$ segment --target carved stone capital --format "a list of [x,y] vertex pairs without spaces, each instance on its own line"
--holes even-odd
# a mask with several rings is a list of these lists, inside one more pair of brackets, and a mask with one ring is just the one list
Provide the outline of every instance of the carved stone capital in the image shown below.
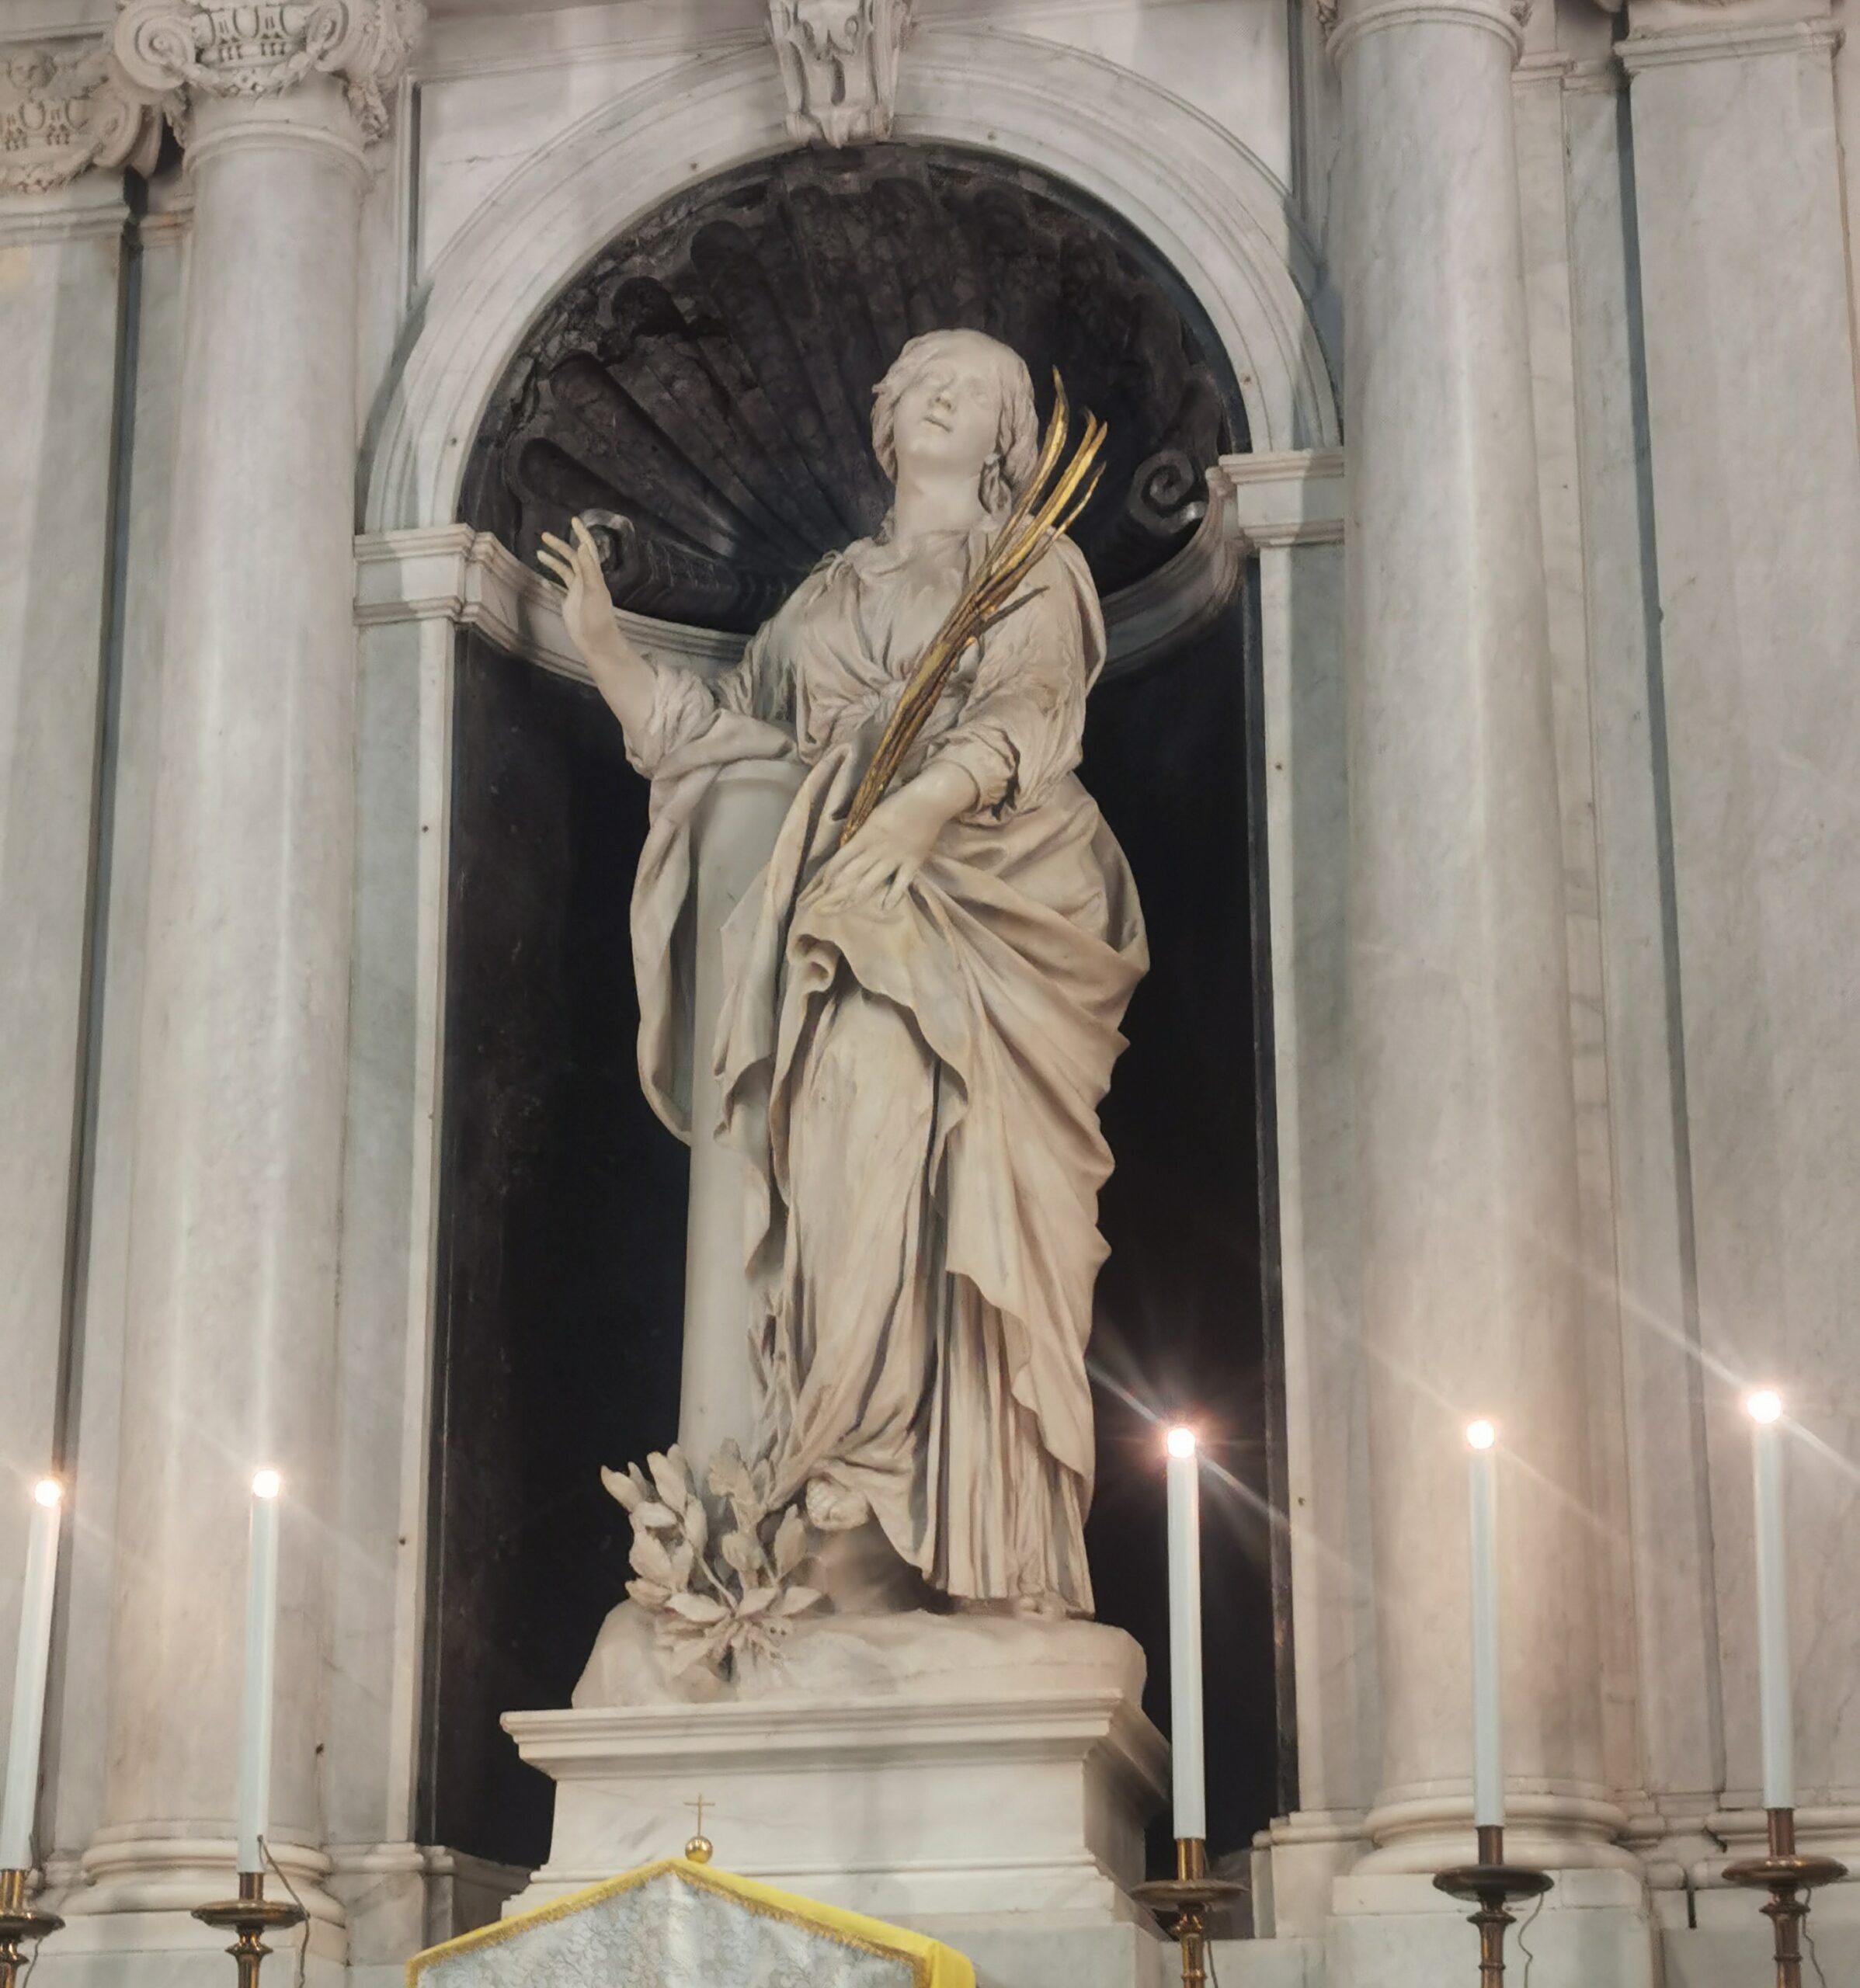
[[895,105],[900,48],[910,24],[910,0],[769,0],[770,35],[778,56],[788,105],[787,129],[794,139],[838,147],[883,141],[890,133]]
[[113,47],[123,70],[138,86],[158,96],[185,140],[187,105],[198,97],[253,98],[281,95],[315,72],[340,78],[363,138],[371,141],[384,134],[389,120],[388,98],[404,70],[426,13],[422,0],[126,0],[117,20]]
[[[1413,23],[1460,23],[1491,28],[1520,49],[1532,13],[1533,0],[1363,0],[1347,9],[1340,0],[1309,0],[1327,50],[1335,57],[1362,33]],[[1604,6],[1622,4],[1622,0],[1598,0]]]
[[74,49],[33,47],[13,51],[0,61],[0,192],[40,193],[61,189],[92,166],[112,170],[129,166],[145,172],[152,168],[160,142],[160,118],[127,87],[106,44]]

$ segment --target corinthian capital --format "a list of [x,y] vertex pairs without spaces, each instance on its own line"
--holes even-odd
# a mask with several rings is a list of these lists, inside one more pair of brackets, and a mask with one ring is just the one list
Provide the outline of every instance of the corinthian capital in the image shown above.
[[114,46],[117,58],[134,82],[163,99],[178,126],[189,97],[256,97],[283,93],[314,72],[339,76],[364,138],[373,140],[384,133],[388,122],[387,97],[402,72],[426,12],[421,0],[125,0],[116,23]]
[[151,169],[160,142],[160,119],[127,88],[106,45],[71,50],[34,47],[16,50],[0,62],[0,192],[39,193],[60,189],[89,168]]

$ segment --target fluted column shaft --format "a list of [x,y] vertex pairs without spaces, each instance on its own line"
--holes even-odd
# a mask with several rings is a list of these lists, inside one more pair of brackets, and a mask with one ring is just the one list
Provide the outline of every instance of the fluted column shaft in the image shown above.
[[1471,1745],[1465,1422],[1481,1413],[1500,1425],[1507,1769],[1525,1828],[1591,1836],[1600,1775],[1595,1623],[1586,1569],[1583,1340],[1577,1263],[1577,1198],[1559,815],[1511,92],[1518,33],[1509,12],[1470,0],[1374,0],[1344,15],[1333,36],[1345,114],[1346,641],[1350,742],[1351,972],[1363,1225],[1363,1330],[1367,1349],[1382,1773],[1372,1830],[1382,1868],[1429,1868],[1467,1849]]
[[197,1903],[202,1865],[230,1865],[248,1486],[255,1465],[275,1461],[287,1482],[272,1813],[274,1839],[315,1844],[325,1645],[322,1602],[350,930],[354,760],[352,497],[355,447],[355,282],[363,165],[360,134],[334,80],[312,76],[285,94],[196,103],[188,151],[195,200],[185,321],[134,1186],[106,1824],[88,1853],[93,1910]]

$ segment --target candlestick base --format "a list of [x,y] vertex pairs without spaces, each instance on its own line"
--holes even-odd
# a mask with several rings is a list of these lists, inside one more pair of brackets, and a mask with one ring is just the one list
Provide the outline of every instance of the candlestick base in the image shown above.
[[1504,1973],[1505,1931],[1515,1921],[1507,1905],[1512,1900],[1540,1896],[1551,1889],[1554,1881],[1548,1872],[1532,1867],[1507,1865],[1504,1860],[1503,1827],[1479,1826],[1476,1830],[1478,1862],[1443,1871],[1434,1878],[1435,1887],[1451,1896],[1477,1903],[1480,1909],[1468,1918],[1479,1932],[1479,1988],[1498,1988]]
[[1184,1988],[1205,1988],[1206,1979],[1206,1918],[1210,1909],[1244,1893],[1247,1887],[1237,1882],[1212,1878],[1208,1873],[1205,1839],[1178,1838],[1177,1843],[1177,1875],[1174,1879],[1149,1882],[1133,1887],[1130,1896],[1157,1914],[1179,1945]]
[[1726,1866],[1723,1875],[1729,1883],[1771,1892],[1770,1902],[1761,1909],[1773,1922],[1776,1988],[1801,1988],[1803,1923],[1810,1910],[1806,1892],[1817,1886],[1839,1881],[1847,1875],[1846,1867],[1830,1858],[1797,1855],[1795,1846],[1795,1819],[1792,1808],[1767,1810],[1769,1843],[1768,1856]]
[[307,1915],[295,1903],[267,1900],[265,1897],[263,1873],[238,1873],[238,1898],[196,1908],[192,1916],[211,1927],[236,1931],[235,1942],[226,1950],[235,1958],[238,1988],[257,1988],[260,1965],[271,1948],[264,1943],[263,1934],[283,1931],[302,1923]]
[[26,1886],[30,1873],[24,1868],[0,1868],[0,1988],[14,1988],[21,1969],[29,1963],[30,1956],[24,1948],[62,1927],[63,1920],[54,1914],[30,1909],[26,1903]]

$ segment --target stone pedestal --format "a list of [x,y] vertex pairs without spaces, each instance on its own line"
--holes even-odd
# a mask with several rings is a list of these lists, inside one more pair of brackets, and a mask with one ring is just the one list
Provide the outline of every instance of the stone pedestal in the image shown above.
[[657,1702],[509,1714],[503,1721],[525,1760],[558,1784],[550,1858],[508,1910],[523,1910],[677,1850],[694,1831],[696,1798],[706,1798],[704,1828],[727,1868],[836,1905],[939,1932],[954,1923],[1004,1915],[1046,1928],[1104,1929],[1147,1924],[1127,1892],[1143,1875],[1143,1828],[1163,1799],[1166,1747],[1140,1709],[1142,1657],[1125,1633],[1094,1624],[1032,1625],[996,1618],[829,1618],[794,1632],[795,1671],[847,1684],[842,1691],[786,1687],[710,1702]]

